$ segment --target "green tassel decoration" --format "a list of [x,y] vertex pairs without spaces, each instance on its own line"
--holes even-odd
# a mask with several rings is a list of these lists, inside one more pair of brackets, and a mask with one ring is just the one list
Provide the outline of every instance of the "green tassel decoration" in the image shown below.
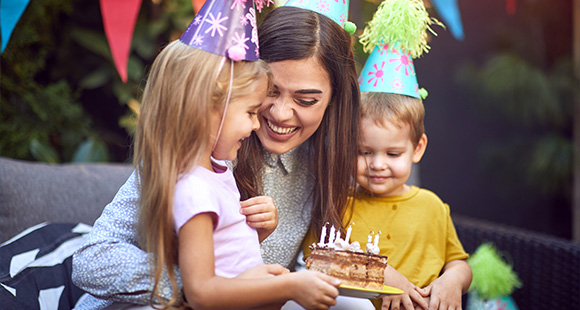
[[512,270],[512,266],[508,264],[501,258],[496,249],[491,243],[484,243],[477,248],[474,254],[468,258],[468,262],[471,267],[473,275],[472,282],[468,291],[476,291],[483,299],[493,299],[511,295],[515,289],[521,287],[522,283],[516,273]]
[[427,29],[434,35],[438,35],[431,29],[430,25],[435,24],[445,27],[442,23],[435,19],[430,17],[421,0],[385,0],[379,6],[372,19],[365,28],[360,38],[360,42],[364,47],[364,51],[369,53],[378,45],[387,43],[391,45],[399,42],[405,50],[411,53],[412,58],[418,58],[431,47],[426,43],[428,38]]

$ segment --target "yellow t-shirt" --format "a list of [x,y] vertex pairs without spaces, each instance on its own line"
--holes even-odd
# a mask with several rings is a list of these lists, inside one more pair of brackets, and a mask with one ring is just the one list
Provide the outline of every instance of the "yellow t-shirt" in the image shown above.
[[[402,195],[387,197],[373,197],[358,193],[353,205],[350,203],[343,219],[343,226],[347,227],[352,224],[350,242],[357,241],[361,244],[362,249],[366,250],[367,238],[371,231],[376,233],[380,231],[379,240],[380,255],[388,256],[388,263],[414,284],[423,288],[437,278],[445,264],[454,260],[465,259],[469,256],[464,250],[457,236],[450,214],[449,206],[441,201],[439,197],[430,191],[412,186],[410,191]],[[303,244],[305,258],[310,254],[309,245],[315,242],[313,236],[309,233]],[[344,238],[344,230],[340,235]]]

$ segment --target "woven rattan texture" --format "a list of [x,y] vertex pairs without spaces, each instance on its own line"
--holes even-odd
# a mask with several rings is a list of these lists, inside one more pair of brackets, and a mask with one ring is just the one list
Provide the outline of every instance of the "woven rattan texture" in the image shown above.
[[580,309],[580,244],[566,240],[530,231],[484,221],[467,218],[453,215],[453,217],[458,235],[466,251],[471,254],[481,244],[485,242],[492,242],[505,256],[506,260],[512,264],[514,270],[522,280],[523,286],[512,294],[520,310],[539,310]]

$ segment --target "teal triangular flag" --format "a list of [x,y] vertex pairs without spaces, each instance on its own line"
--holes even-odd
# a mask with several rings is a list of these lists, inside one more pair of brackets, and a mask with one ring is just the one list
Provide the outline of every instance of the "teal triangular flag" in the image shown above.
[[1,42],[1,46],[0,53],[3,52],[7,44],[14,29],[22,14],[26,8],[30,0],[0,0],[0,18]]
[[433,0],[432,3],[436,10],[450,30],[455,39],[460,40],[464,39],[463,25],[462,24],[460,11],[456,0]]

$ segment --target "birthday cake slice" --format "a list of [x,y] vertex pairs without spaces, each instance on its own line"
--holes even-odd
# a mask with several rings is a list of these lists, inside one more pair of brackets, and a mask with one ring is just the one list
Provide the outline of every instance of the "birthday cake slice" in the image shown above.
[[333,236],[329,237],[329,242],[325,243],[321,242],[310,246],[311,252],[310,256],[306,259],[306,268],[332,276],[340,280],[342,284],[369,289],[380,290],[383,288],[384,280],[384,272],[387,265],[387,256],[378,255],[378,246],[369,242],[367,245],[367,251],[363,252],[360,247],[360,244],[356,241],[350,244],[347,241],[340,239],[339,234],[336,241],[332,240]]

